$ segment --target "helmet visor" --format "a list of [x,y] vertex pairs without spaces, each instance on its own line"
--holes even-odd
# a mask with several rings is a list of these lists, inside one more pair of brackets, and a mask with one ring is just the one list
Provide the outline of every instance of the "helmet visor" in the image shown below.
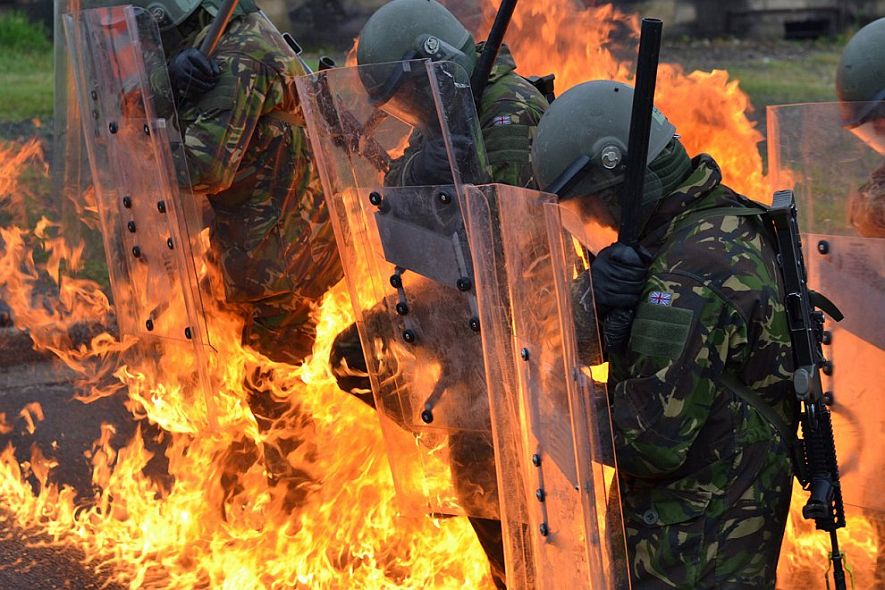
[[885,117],[877,117],[868,120],[862,124],[851,129],[851,132],[862,141],[876,151],[881,155],[885,156]]
[[383,83],[369,90],[370,102],[373,106],[380,109],[412,126],[425,127],[437,119],[432,93],[427,83],[426,59],[416,60],[414,51],[404,57],[404,61],[370,66],[362,66],[365,70],[376,69],[380,72],[387,70]]

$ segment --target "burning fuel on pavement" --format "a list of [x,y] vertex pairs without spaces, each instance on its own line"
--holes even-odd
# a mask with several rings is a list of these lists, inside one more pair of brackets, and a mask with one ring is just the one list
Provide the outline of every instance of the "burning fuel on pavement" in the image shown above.
[[[35,545],[72,548],[103,587],[177,589],[499,588],[475,520],[505,519],[503,559],[524,569],[516,588],[555,588],[557,571],[534,571],[556,537],[534,515],[500,518],[515,505],[554,508],[554,482],[514,481],[514,487],[529,485],[534,504],[515,502],[499,467],[496,483],[485,487],[480,467],[459,471],[458,460],[483,464],[474,433],[498,453],[507,435],[498,423],[486,433],[476,416],[460,416],[459,432],[444,434],[450,399],[468,399],[472,376],[457,382],[436,348],[422,349],[424,334],[407,322],[435,314],[410,298],[440,296],[404,268],[423,267],[433,280],[445,271],[442,252],[432,261],[409,259],[393,237],[407,208],[396,190],[367,191],[362,178],[381,179],[410,146],[412,125],[388,96],[388,105],[345,84],[366,84],[367,70],[316,71],[299,82],[308,133],[325,128],[329,139],[311,149],[323,163],[311,189],[341,194],[340,209],[331,208],[339,243],[353,241],[355,261],[365,247],[374,257],[301,309],[316,325],[315,340],[301,363],[272,360],[249,341],[250,321],[225,295],[230,286],[196,193],[180,189],[176,178],[179,141],[144,93],[158,82],[137,77],[149,71],[153,37],[136,11],[89,12],[80,0],[67,0],[65,38],[76,52],[106,41],[119,59],[108,69],[71,54],[57,84],[55,137],[0,140],[0,334],[0,350],[7,354],[6,340],[28,337],[31,350],[20,357],[71,388],[75,405],[119,404],[124,420],[96,419],[97,435],[75,460],[52,428],[53,403],[38,390],[16,413],[1,413],[0,512]],[[739,82],[723,70],[687,72],[662,53],[654,103],[673,123],[689,154],[710,153],[722,168],[725,185],[766,205],[774,191],[803,184],[826,188],[840,169],[845,178],[876,160],[858,147],[808,147],[819,135],[802,136],[804,148],[790,149],[789,124],[838,121],[838,110],[769,111],[767,162],[757,147],[767,136],[749,116],[754,108]],[[834,332],[833,419],[847,522],[837,533],[850,588],[878,588],[883,583],[885,520],[877,476],[880,459],[882,338],[856,320]],[[641,19],[609,4],[578,6],[571,0],[525,1],[514,11],[505,40],[521,73],[554,74],[557,96],[584,81],[602,79],[632,84]],[[617,502],[612,466],[596,460],[592,467],[563,475],[563,483],[587,476],[598,504],[583,503],[576,545],[586,548],[575,560],[607,572],[584,587],[630,587],[618,574],[617,529],[597,497]],[[795,481],[777,572],[777,590],[830,588],[830,537],[801,515],[808,493]],[[859,282],[842,285],[845,291],[881,288],[882,255],[834,225],[801,227],[818,252],[805,252],[811,280],[836,285],[845,266]],[[393,293],[402,332],[361,342],[382,361],[372,391],[350,394],[340,389],[341,370],[364,376],[346,360],[334,373],[329,361],[340,336],[358,320],[364,335],[384,334],[378,293]],[[469,281],[469,252],[451,291],[470,305],[469,329],[488,339],[496,316],[506,336],[519,333],[512,311],[491,311],[487,294]],[[457,70],[436,69],[415,77],[415,96],[433,84],[434,122],[454,137],[467,135],[444,109],[446,82],[463,91]],[[83,85],[88,67],[118,85],[131,118],[105,124],[102,106],[81,105],[106,87]],[[507,344],[516,364],[563,362],[552,352]],[[121,171],[114,146],[173,145],[167,154],[147,146],[138,162]],[[432,193],[434,222],[449,231],[448,207],[457,194]],[[421,419],[398,422],[381,392],[395,389],[402,405]],[[484,2],[474,37],[483,40],[496,17],[498,2]],[[583,360],[588,387],[605,382],[609,366]],[[844,157],[811,175],[802,167],[826,150]],[[814,212],[800,208],[800,221],[839,217],[822,199]],[[63,476],[66,460],[89,472],[89,482],[74,484]],[[569,242],[561,258],[585,263],[589,246]],[[555,450],[524,457],[529,468],[560,457]],[[871,326],[881,324],[882,310],[859,302]],[[81,128],[101,125],[88,154]],[[549,440],[520,432],[520,450]],[[117,193],[109,179],[127,175],[131,190]],[[90,163],[105,162],[110,170],[90,182]],[[468,209],[460,203],[473,233],[482,208]],[[456,15],[470,10],[466,0],[444,2]],[[364,245],[359,231],[381,233],[378,244]],[[432,392],[418,397],[399,383],[414,374],[413,389]],[[462,222],[445,239],[467,241]],[[376,277],[384,278],[355,287],[353,276]],[[102,199],[110,193],[120,202],[114,213]],[[143,35],[135,44],[119,40],[133,30]],[[456,173],[468,187],[470,168],[466,164]],[[482,388],[495,370],[479,367]],[[526,282],[541,272],[526,264]],[[0,570],[17,571],[28,564],[0,565]],[[552,285],[549,309],[560,309]],[[401,359],[422,363],[420,375]],[[419,235],[433,243],[428,224]],[[269,400],[256,407],[256,390]],[[490,246],[488,261],[502,254]],[[546,333],[540,341],[560,342]]]

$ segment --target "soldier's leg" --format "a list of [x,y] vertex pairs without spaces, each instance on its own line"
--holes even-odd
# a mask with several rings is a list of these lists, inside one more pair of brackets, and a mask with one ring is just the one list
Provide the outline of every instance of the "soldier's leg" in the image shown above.
[[255,349],[274,361],[296,365],[301,364],[312,351],[316,336],[316,328],[311,316],[313,301],[289,293],[253,302],[243,307],[249,310],[243,333],[243,343]]
[[[273,371],[257,369],[246,379],[247,400],[261,432],[266,438],[263,445],[265,465],[270,483],[285,490],[284,506],[290,510],[304,503],[306,495],[317,485],[313,477],[303,467],[311,463],[315,454],[311,419],[293,400],[276,398],[269,384],[273,377]],[[301,363],[312,351],[316,335],[315,325],[311,318],[312,301],[287,294],[262,300],[251,305],[251,321],[247,322],[243,335],[244,342],[274,361],[296,365]],[[292,465],[292,458],[296,458],[301,466]]]
[[290,511],[304,504],[307,496],[318,484],[306,467],[317,459],[312,419],[291,399],[281,399],[274,396],[267,384],[273,377],[273,371],[256,369],[247,383],[248,396],[247,400],[261,433],[266,437],[263,443],[265,466],[269,483],[284,494],[283,505],[285,510]]
[[[449,437],[449,448],[452,473],[459,501],[468,514],[489,514],[498,512],[497,480],[493,444],[488,435],[484,433],[462,431],[454,433]],[[501,522],[495,519],[471,517],[470,522],[487,557],[493,579],[497,588],[506,588],[506,576]]]
[[497,589],[502,590],[506,588],[506,575],[501,522],[497,520],[474,517],[470,517],[469,520],[488,559],[493,580]]

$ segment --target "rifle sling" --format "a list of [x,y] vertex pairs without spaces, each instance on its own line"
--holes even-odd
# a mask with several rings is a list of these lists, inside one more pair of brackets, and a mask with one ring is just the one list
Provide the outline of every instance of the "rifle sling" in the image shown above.
[[790,428],[786,423],[766,401],[748,386],[740,382],[734,375],[723,373],[717,381],[758,412],[778,432],[788,448],[792,449],[797,441],[794,429]]

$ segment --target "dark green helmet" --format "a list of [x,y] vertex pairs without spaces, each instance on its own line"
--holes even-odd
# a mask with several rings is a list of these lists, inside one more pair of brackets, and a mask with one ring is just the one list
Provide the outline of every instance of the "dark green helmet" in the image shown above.
[[[599,80],[583,83],[568,90],[555,100],[540,120],[532,148],[532,163],[535,178],[543,190],[557,192],[562,199],[580,196],[598,195],[623,183],[633,96],[633,88],[623,83]],[[649,144],[648,163],[654,161],[674,139],[675,128],[660,111],[654,109]],[[648,195],[657,190],[651,198],[662,197],[660,183],[646,182]]]
[[202,0],[134,0],[131,4],[145,9],[149,12],[157,23],[161,31],[166,31],[180,25],[201,6]]
[[464,69],[468,77],[474,68],[477,57],[474,40],[469,32],[452,13],[436,0],[393,0],[376,11],[365,24],[359,36],[357,55],[358,66],[370,66],[360,69],[360,77],[374,103],[378,105],[386,103],[395,93],[401,92],[401,86],[409,77],[409,69],[398,62],[421,59],[455,62]]
[[[161,31],[167,31],[184,23],[200,6],[214,18],[224,0],[133,0],[132,4],[146,9],[158,24]],[[240,0],[233,16],[244,15],[258,10],[254,0]]]
[[873,117],[885,117],[885,110],[882,105],[885,100],[885,16],[866,25],[853,36],[844,49],[837,71],[836,89],[839,100],[843,103],[843,124],[847,127],[856,127],[863,124]]

